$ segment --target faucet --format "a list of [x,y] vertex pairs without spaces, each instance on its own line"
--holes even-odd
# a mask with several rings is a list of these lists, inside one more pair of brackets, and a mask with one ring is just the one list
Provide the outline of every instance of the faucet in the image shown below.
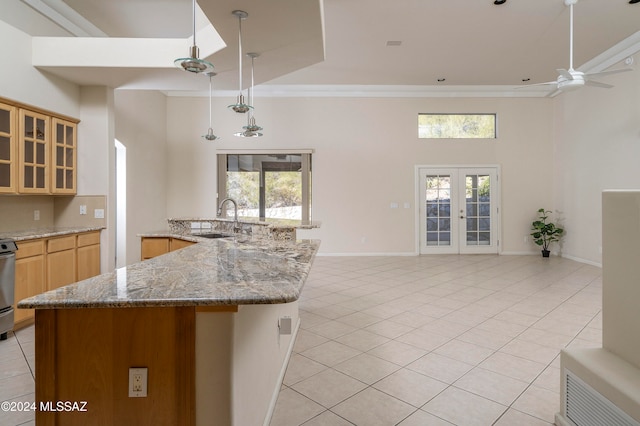
[[228,201],[232,202],[233,206],[234,206],[234,223],[233,228],[234,232],[236,232],[240,230],[240,228],[238,222],[238,206],[236,201],[232,198],[224,198],[220,203],[217,212],[217,217],[220,217],[222,214],[222,209],[224,204]]

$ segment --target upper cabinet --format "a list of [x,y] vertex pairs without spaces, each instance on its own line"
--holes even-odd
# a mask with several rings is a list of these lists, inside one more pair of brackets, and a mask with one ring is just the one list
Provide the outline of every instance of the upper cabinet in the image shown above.
[[50,140],[50,124],[51,120],[49,116],[23,109],[19,109],[19,125],[20,133],[18,149],[19,155],[18,169],[19,173],[19,192],[23,193],[38,194],[49,194],[49,175],[50,159],[49,161],[51,147]]
[[51,192],[55,194],[76,194],[76,163],[77,125],[72,122],[56,118],[53,118],[52,125],[53,130],[52,161],[52,181]]
[[48,112],[25,106],[8,100],[0,99],[0,193],[41,194],[57,194],[74,195],[77,191],[77,121]]
[[15,183],[16,171],[15,163],[16,157],[16,145],[15,141],[16,137],[16,107],[7,104],[0,103],[0,193],[16,193],[16,181]]

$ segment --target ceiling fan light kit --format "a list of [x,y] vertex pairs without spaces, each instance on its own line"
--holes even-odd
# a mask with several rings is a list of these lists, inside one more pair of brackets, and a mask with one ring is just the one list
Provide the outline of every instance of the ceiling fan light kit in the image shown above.
[[189,57],[179,58],[174,61],[174,65],[178,68],[193,73],[206,73],[213,72],[214,67],[210,62],[200,59],[199,58],[199,49],[196,43],[196,32],[195,23],[196,5],[196,1],[193,0],[193,21],[192,19],[193,27],[193,44],[189,49]]

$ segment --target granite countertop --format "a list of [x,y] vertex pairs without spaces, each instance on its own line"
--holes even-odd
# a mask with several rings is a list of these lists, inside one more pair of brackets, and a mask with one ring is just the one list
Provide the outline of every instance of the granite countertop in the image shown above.
[[[138,307],[179,306],[206,306],[289,303],[298,299],[305,282],[320,243],[316,240],[285,242],[239,235],[230,238],[212,239],[191,236],[197,244],[144,261],[95,277],[20,301],[18,308],[54,309],[59,308]],[[186,237],[167,232],[163,236]]]
[[[239,223],[267,226],[273,228],[284,228],[307,229],[319,228],[322,224],[318,221],[312,221],[308,223],[303,223],[301,220],[268,218],[263,221],[257,219],[242,217],[238,218]],[[226,218],[217,217],[213,218],[209,217],[208,218],[202,217],[181,217],[179,218],[169,218],[168,222],[175,221],[200,222],[214,221],[225,222],[234,222],[233,218]]]
[[22,241],[34,239],[47,238],[62,236],[77,233],[96,231],[104,229],[102,226],[95,226],[93,227],[58,227],[42,228],[0,232],[0,239],[8,238],[17,241]]

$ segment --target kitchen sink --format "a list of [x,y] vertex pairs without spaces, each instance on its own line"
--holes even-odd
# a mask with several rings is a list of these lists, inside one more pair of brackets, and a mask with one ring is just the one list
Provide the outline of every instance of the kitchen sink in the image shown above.
[[219,238],[226,238],[234,236],[232,235],[220,233],[199,233],[197,234],[191,234],[194,236],[212,239]]

